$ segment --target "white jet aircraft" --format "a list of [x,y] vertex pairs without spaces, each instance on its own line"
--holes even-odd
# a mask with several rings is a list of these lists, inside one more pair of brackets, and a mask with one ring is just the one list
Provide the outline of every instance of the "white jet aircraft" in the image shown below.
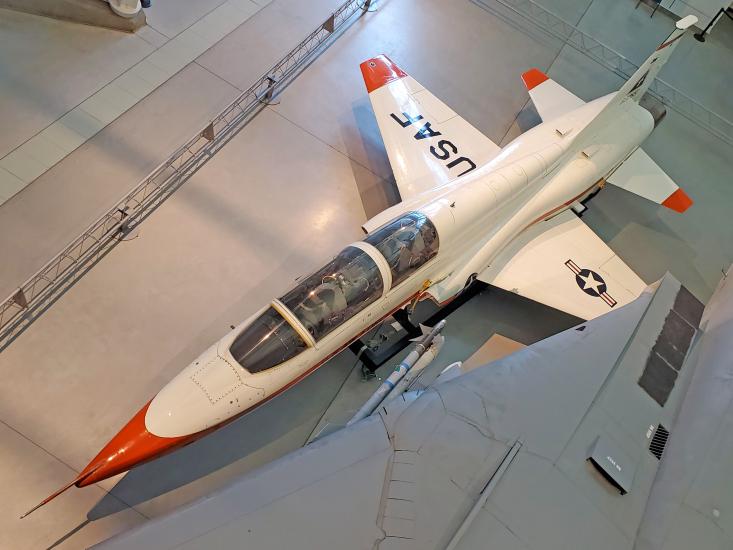
[[403,201],[365,223],[366,238],[345,248],[333,260],[238,326],[177,375],[126,425],[71,483],[42,502],[41,506],[72,485],[85,486],[107,478],[187,444],[263,404],[295,384],[397,309],[426,298],[445,305],[476,278],[588,320],[635,299],[647,285],[569,209],[609,182],[682,213],[692,201],[639,147],[654,128],[654,118],[638,102],[695,18],[691,15],[678,21],[674,31],[617,92],[586,103],[534,68],[522,76],[543,122],[501,149],[383,55],[361,63],[361,70]]

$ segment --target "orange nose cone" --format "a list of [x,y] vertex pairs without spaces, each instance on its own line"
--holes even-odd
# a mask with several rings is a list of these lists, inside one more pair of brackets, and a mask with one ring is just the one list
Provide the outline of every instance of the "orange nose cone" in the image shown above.
[[128,423],[97,455],[84,469],[79,475],[76,485],[80,488],[111,477],[128,470],[143,463],[168,453],[196,439],[195,435],[170,438],[160,437],[149,432],[146,427],[145,418],[150,402],[147,403]]

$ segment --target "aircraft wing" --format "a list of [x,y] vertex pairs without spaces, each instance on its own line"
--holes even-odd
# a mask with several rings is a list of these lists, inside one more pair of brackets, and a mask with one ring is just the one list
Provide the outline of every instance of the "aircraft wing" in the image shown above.
[[646,285],[607,245],[569,209],[553,218],[530,227],[502,252],[489,267],[478,276],[480,280],[584,319],[590,319],[630,302],[640,295]]
[[522,78],[538,113],[543,121],[547,121],[571,111],[583,105],[585,102],[579,98],[537,69],[534,68],[522,74]]
[[360,66],[400,194],[403,200],[468,173],[492,159],[500,151],[499,147],[427,90],[385,56],[381,55],[363,62]]
[[[703,306],[670,275],[628,306],[558,334],[449,381],[434,384],[416,398],[410,395],[390,401],[371,417],[322,438],[169,515],[154,518],[96,547],[101,550],[213,548],[415,550],[446,549],[559,550],[563,549],[630,550],[649,507],[647,503],[660,463],[676,457],[665,449],[666,435],[672,431],[672,445],[685,437],[673,424],[694,370],[684,359],[693,343]],[[702,498],[679,529],[695,539],[682,536],[680,544],[663,550],[729,548],[729,544],[709,541],[723,528],[712,523],[725,521],[730,491],[722,467],[732,454],[729,446],[716,461],[716,501]],[[686,499],[688,483],[678,483],[672,470],[662,505],[668,509]],[[707,459],[710,445],[695,446],[696,472]],[[709,418],[715,424],[702,429],[714,435],[723,415]],[[721,395],[730,396],[730,385],[718,382]],[[662,528],[654,515],[646,521],[658,531]],[[664,540],[665,530],[648,534],[654,540]],[[715,405],[725,411],[729,401],[719,399]],[[693,433],[699,433],[704,423],[690,426]],[[711,508],[722,512],[715,521]]]

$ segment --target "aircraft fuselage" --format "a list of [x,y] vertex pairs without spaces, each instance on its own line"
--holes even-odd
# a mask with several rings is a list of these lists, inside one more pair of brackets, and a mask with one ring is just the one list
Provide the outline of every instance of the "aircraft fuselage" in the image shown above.
[[[329,274],[320,273],[311,287],[291,291],[280,299],[274,300],[209,348],[164,387],[82,472],[81,486],[109,477],[188,443],[259,406],[299,381],[394,311],[414,299],[430,298],[441,304],[453,298],[527,227],[556,215],[597,190],[607,176],[635,150],[654,128],[651,114],[633,102],[621,105],[617,116],[594,136],[574,139],[611,99],[613,94],[594,101],[556,119],[544,122],[513,140],[488,164],[476,167],[450,142],[425,139],[426,153],[446,161],[445,169],[463,169],[466,175],[386,210],[365,224],[368,236],[344,250],[343,270]],[[416,131],[405,117],[395,112],[395,122],[411,133]],[[288,358],[272,365],[274,352]],[[398,233],[407,231],[411,236],[403,244]],[[400,252],[388,248],[396,242]],[[273,340],[280,347],[272,351]],[[428,124],[428,132],[438,128]]]

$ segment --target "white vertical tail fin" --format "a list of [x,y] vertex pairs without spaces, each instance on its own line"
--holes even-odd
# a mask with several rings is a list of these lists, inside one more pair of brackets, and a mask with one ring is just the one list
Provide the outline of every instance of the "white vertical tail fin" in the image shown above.
[[[689,15],[677,21],[673,31],[646,60],[621,88],[614,97],[603,109],[598,116],[625,100],[632,100],[638,102],[647,90],[660,70],[668,60],[676,47],[680,39],[691,26],[697,23],[697,17]],[[538,112],[543,120],[548,120],[572,110],[582,105],[583,101],[553,81],[546,75],[537,69],[532,69],[521,75]]]
[[[660,70],[668,60],[682,37],[689,28],[697,22],[697,17],[690,15],[677,21],[675,29],[648,58],[596,116],[575,136],[575,142],[581,147],[593,142],[593,136],[603,128],[617,113],[623,103],[629,101],[638,103]],[[677,185],[647,154],[638,148],[608,179],[609,182],[664,206],[678,212],[683,212],[692,205],[693,201]]]
[[675,30],[670,34],[601,110],[579,133],[575,138],[576,142],[582,144],[588,137],[592,136],[607,124],[609,118],[616,116],[616,110],[620,104],[629,101],[638,102],[647,90],[659,71],[667,61],[681,38],[689,28],[697,22],[697,17],[690,15],[677,21]]
[[677,21],[677,22],[674,30],[649,57],[620,89],[616,97],[612,103],[630,99],[638,102],[647,90],[660,70],[668,60],[679,42],[679,40],[691,26],[697,23],[697,18],[691,14]]

